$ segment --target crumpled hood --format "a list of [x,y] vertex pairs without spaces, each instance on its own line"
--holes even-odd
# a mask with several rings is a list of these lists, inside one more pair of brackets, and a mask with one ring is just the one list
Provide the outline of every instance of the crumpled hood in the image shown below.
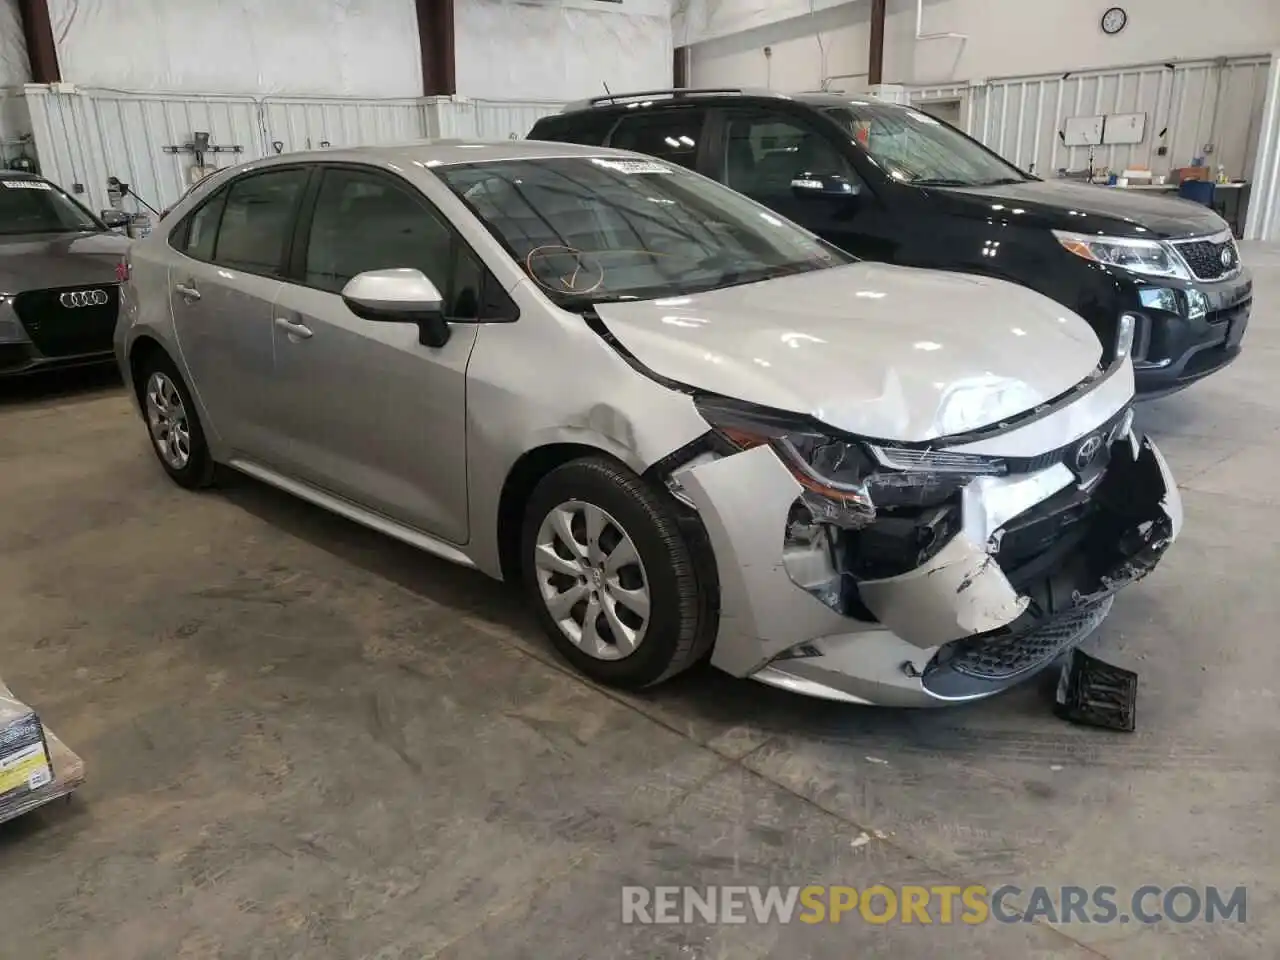
[[601,303],[595,309],[610,331],[641,363],[664,377],[723,396],[811,416],[831,426],[863,436],[897,441],[925,441],[978,429],[1029,410],[1064,393],[1095,369],[1102,355],[1101,343],[1084,320],[1042,295],[1000,280],[872,263],[857,264],[697,294],[639,302]]
[[44,234],[20,236],[0,236],[0,293],[12,294],[27,290],[88,284],[117,282],[116,265],[130,244],[129,239],[113,233],[77,233],[73,234]]

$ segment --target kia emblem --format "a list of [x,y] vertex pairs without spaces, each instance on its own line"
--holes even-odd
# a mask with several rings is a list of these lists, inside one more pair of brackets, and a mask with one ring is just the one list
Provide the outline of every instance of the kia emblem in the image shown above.
[[1234,255],[1230,246],[1225,246],[1222,251],[1220,257],[1221,262],[1224,268],[1230,269],[1234,264]]

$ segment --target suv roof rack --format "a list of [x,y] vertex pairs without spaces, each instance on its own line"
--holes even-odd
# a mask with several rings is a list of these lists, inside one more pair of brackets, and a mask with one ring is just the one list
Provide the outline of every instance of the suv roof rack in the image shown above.
[[603,95],[573,102],[565,106],[561,112],[569,113],[601,106],[610,106],[630,101],[667,97],[674,99],[699,96],[739,95],[744,96],[760,96],[785,99],[787,95],[761,88],[715,87],[713,88],[671,88]]

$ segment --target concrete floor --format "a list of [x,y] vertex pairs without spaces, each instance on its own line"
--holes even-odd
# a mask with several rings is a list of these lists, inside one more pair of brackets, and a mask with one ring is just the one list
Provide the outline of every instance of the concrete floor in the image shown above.
[[[561,668],[508,589],[415,552],[244,479],[215,494],[189,495],[164,478],[120,389],[106,381],[4,390],[0,409],[0,673],[88,763],[88,783],[74,801],[0,827],[0,956],[104,958],[663,958],[1127,958],[1271,956],[1280,937],[1280,832],[1277,828],[1280,528],[1280,250],[1251,249],[1259,302],[1243,359],[1226,373],[1142,412],[1184,484],[1185,533],[1155,575],[1121,598],[1097,646],[1141,674],[1139,729],[1132,737],[1070,727],[1052,718],[1043,684],[970,708],[907,715],[814,703],[702,671],[638,699],[597,691]],[[620,926],[622,884],[875,884],[996,884],[1249,885],[1247,923],[1172,925],[803,926]]]

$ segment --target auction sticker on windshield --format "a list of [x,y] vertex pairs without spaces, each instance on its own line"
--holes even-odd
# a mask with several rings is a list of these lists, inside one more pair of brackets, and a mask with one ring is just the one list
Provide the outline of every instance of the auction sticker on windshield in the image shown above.
[[20,180],[14,181],[10,180],[0,181],[6,188],[15,189],[31,189],[48,191],[52,188],[48,183],[41,181],[34,181]]
[[592,163],[611,170],[625,174],[670,174],[673,170],[668,166],[650,161],[638,160],[609,160],[593,158]]

